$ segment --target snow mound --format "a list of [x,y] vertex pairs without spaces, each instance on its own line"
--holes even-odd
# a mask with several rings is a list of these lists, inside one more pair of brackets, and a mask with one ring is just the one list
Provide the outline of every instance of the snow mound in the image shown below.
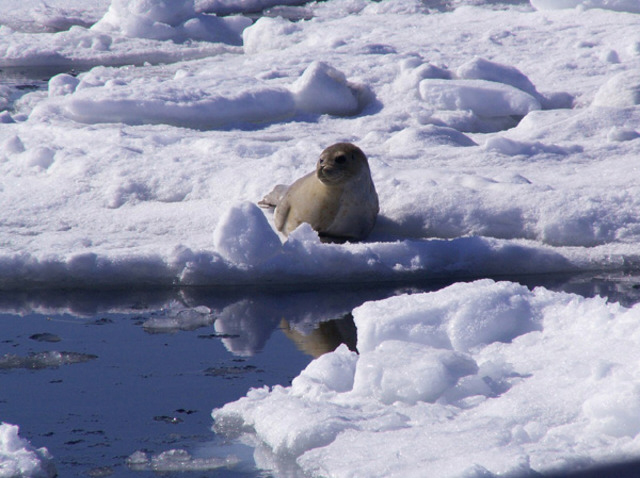
[[419,89],[421,98],[436,110],[469,110],[482,117],[524,116],[531,111],[541,109],[540,103],[529,94],[509,85],[483,80],[451,80],[425,79],[420,82]]
[[307,68],[299,79],[292,85],[291,89],[296,106],[300,110],[311,113],[328,114],[339,116],[349,116],[357,113],[360,108],[358,103],[357,92],[354,86],[348,83],[344,74],[322,62],[314,62]]
[[75,121],[90,123],[165,124],[203,129],[223,127],[230,124],[275,122],[288,119],[298,114],[326,114],[340,116],[355,115],[367,104],[366,88],[348,82],[343,74],[325,63],[312,62],[292,85],[288,87],[248,77],[231,78],[224,82],[212,79],[208,85],[196,81],[188,74],[178,71],[173,77],[164,79],[135,78],[124,81],[112,70],[98,67],[80,76],[79,80],[65,74],[53,77],[49,82],[49,102],[39,106],[30,114],[33,119],[45,117],[58,110]]
[[358,334],[358,355],[344,346],[315,360],[287,387],[252,389],[247,396],[212,412],[215,430],[222,433],[250,433],[265,445],[260,451],[273,454],[271,466],[290,457],[309,475],[348,476],[355,472],[372,477],[440,476],[445,477],[515,475],[551,472],[584,462],[585,455],[591,457],[589,464],[640,457],[639,436],[640,373],[635,365],[640,357],[640,336],[637,332],[640,307],[627,309],[599,298],[589,299],[539,288],[532,291],[516,283],[482,280],[471,283],[459,283],[433,293],[399,296],[362,305],[353,312]]
[[[449,350],[436,349],[428,346],[396,340],[386,340],[373,350],[359,358],[353,381],[353,394],[372,397],[384,404],[390,405],[396,402],[415,404],[419,402],[435,402],[440,396],[457,383],[460,378],[477,373],[478,369],[476,363],[466,355]],[[405,361],[407,356],[414,357],[418,360]]]
[[456,71],[457,76],[462,79],[472,79],[483,80],[506,84],[514,87],[538,99],[540,95],[530,79],[516,68],[509,65],[505,65],[490,61],[480,57],[476,57],[458,67]]
[[427,126],[417,128],[413,127],[406,128],[395,134],[384,143],[392,154],[400,155],[405,154],[410,154],[413,149],[413,145],[418,142],[435,146],[440,145],[445,145],[461,147],[478,146],[470,137],[459,131],[452,128],[433,125],[425,125]]
[[242,44],[241,36],[242,30],[251,24],[251,20],[245,17],[234,17],[220,18],[210,15],[196,14],[193,0],[168,1],[164,0],[113,0],[107,12],[102,19],[93,25],[91,29],[98,32],[114,33],[130,37],[183,42],[187,39],[214,42],[221,42],[236,45]]
[[297,37],[295,34],[302,31],[302,28],[297,24],[289,21],[280,17],[261,17],[252,25],[246,28],[243,32],[243,49],[246,54],[256,54],[270,50],[280,49],[290,45],[293,39]]
[[486,132],[507,129],[517,124],[516,118],[522,118],[530,112],[541,109],[540,102],[528,93],[506,84],[483,80],[475,80],[455,79],[449,80],[427,78],[419,81],[419,94],[426,104],[435,111],[433,118],[435,122],[439,122],[463,132]]
[[224,258],[234,263],[248,266],[253,265],[259,265],[277,253],[281,251],[281,242],[277,235],[258,206],[252,203],[247,202],[231,208],[223,215],[214,232],[214,247]]
[[620,73],[614,76],[604,83],[597,92],[592,102],[592,106],[603,107],[628,108],[640,105],[640,72],[632,69],[631,71]]
[[19,427],[17,426],[2,422],[0,425],[0,477],[5,478],[47,478],[57,476],[55,468],[52,462],[52,457],[46,448],[35,449],[27,440],[19,437]]
[[580,152],[582,148],[578,146],[568,147],[564,147],[556,145],[542,143],[537,141],[533,142],[529,142],[513,140],[505,137],[496,136],[488,139],[483,146],[483,150],[494,151],[510,156],[521,155],[530,156],[538,154],[568,155],[568,154]]

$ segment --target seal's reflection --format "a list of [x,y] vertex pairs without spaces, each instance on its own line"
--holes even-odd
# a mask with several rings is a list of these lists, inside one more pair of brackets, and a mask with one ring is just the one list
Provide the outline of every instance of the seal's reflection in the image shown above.
[[356,350],[356,330],[351,313],[353,309],[367,301],[378,300],[411,291],[405,288],[338,288],[323,286],[317,290],[297,291],[247,291],[243,294],[218,294],[196,289],[183,291],[183,301],[191,307],[206,305],[215,317],[214,327],[216,333],[230,352],[239,356],[250,356],[262,350],[272,333],[278,328],[304,352],[314,357],[333,350],[343,342],[352,350]]
[[356,344],[357,339],[356,328],[353,318],[353,315],[349,313],[342,318],[321,322],[309,333],[300,332],[285,319],[280,322],[280,328],[283,332],[296,346],[301,351],[315,358],[332,351],[342,344],[346,344],[350,350],[357,351]]
[[[317,285],[312,289],[275,288],[271,289],[246,287],[229,289],[217,288],[194,288],[182,289],[179,293],[181,306],[195,310],[204,307],[211,315],[202,318],[200,327],[208,326],[213,322],[215,334],[232,354],[239,356],[251,356],[262,350],[273,332],[279,328],[302,351],[314,357],[333,350],[341,343],[347,344],[352,350],[356,350],[356,331],[351,312],[365,302],[384,299],[397,294],[435,291],[450,284],[445,281],[414,284],[407,286],[380,285],[376,286]],[[588,296],[603,292],[601,288],[624,287],[627,292],[623,297],[633,303],[639,299],[638,277],[626,277],[610,280],[589,276],[568,276],[550,275],[545,276],[505,277],[499,279],[516,281],[531,288],[542,285],[554,290],[565,290]],[[177,329],[186,330],[196,322],[185,323]],[[614,294],[613,299],[621,294]]]

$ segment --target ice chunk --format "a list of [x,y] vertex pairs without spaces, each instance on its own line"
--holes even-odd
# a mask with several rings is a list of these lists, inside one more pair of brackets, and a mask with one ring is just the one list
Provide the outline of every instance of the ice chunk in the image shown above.
[[160,473],[175,472],[188,472],[214,470],[232,467],[240,462],[239,458],[233,455],[224,458],[210,457],[194,457],[188,451],[181,449],[173,449],[148,457],[146,453],[139,451],[135,452],[127,458],[127,464],[132,470],[141,471],[147,471],[149,470]]
[[325,63],[313,62],[290,87],[249,78],[241,78],[197,86],[197,82],[188,75],[176,73],[172,78],[151,82],[146,79],[137,78],[127,81],[112,77],[112,72],[97,68],[84,75],[73,91],[74,79],[60,75],[51,80],[50,95],[66,95],[59,99],[63,112],[72,119],[87,123],[121,122],[129,124],[164,123],[201,129],[222,127],[231,123],[253,123],[272,122],[289,118],[299,113],[342,115],[355,115],[369,102],[369,92],[365,87],[348,82],[345,75]]
[[163,315],[159,317],[152,317],[144,321],[142,325],[144,329],[150,332],[171,332],[179,330],[193,330],[211,325],[216,319],[209,308],[205,306],[187,307],[177,302],[172,302],[169,307],[165,310]]
[[19,437],[19,427],[11,424],[2,422],[0,425],[0,477],[7,478],[49,478],[57,475],[51,456],[46,448],[35,449],[27,440]]
[[27,150],[21,154],[22,161],[26,166],[40,170],[45,170],[51,166],[54,162],[56,153],[54,149],[44,146],[39,146]]
[[34,369],[55,368],[64,365],[87,362],[99,358],[95,355],[73,352],[48,351],[48,352],[33,353],[25,357],[21,357],[13,354],[6,354],[0,358],[0,369],[13,369],[17,368]]
[[15,135],[5,140],[2,146],[2,151],[6,153],[13,154],[17,154],[21,153],[25,151],[25,147],[22,141],[19,136]]
[[417,89],[420,81],[424,79],[451,79],[451,72],[448,70],[429,63],[423,63],[421,58],[415,57],[403,60],[400,64],[400,73],[394,83],[394,87],[399,91],[408,91]]

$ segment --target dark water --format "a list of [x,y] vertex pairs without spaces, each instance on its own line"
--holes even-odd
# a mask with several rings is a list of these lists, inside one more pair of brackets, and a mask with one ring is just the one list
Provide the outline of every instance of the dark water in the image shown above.
[[[362,303],[402,293],[436,290],[447,283],[428,283],[353,288],[320,286],[315,290],[243,290],[199,289],[152,291],[53,291],[0,293],[0,376],[0,420],[20,426],[20,436],[29,440],[34,447],[47,447],[60,477],[113,476],[123,477],[152,475],[152,471],[137,471],[127,466],[127,458],[139,450],[151,457],[173,449],[185,450],[194,458],[237,457],[236,465],[215,470],[188,472],[187,476],[210,477],[262,476],[253,464],[252,449],[236,444],[225,443],[211,431],[211,410],[244,396],[250,388],[278,384],[287,385],[315,357],[343,343],[355,348],[355,328],[349,312]],[[629,306],[640,301],[640,277],[620,275],[540,276],[512,278],[530,287],[541,286],[588,296],[601,295]],[[162,472],[162,476],[184,476],[184,472]]]

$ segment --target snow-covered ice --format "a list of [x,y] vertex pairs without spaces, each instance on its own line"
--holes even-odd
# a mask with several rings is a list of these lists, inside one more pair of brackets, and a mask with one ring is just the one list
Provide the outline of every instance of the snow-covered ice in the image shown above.
[[[307,4],[261,0],[143,0],[19,2],[0,1],[0,287],[99,287],[379,282],[490,277],[519,274],[594,271],[637,271],[640,259],[640,187],[637,180],[640,145],[640,20],[637,2],[628,0],[497,1],[337,0]],[[407,296],[364,305],[356,311],[359,357],[343,348],[312,363],[288,388],[250,391],[248,397],[215,413],[222,425],[254,427],[258,442],[270,446],[257,452],[268,469],[280,454],[295,456],[303,470],[330,476],[350,476],[360,470],[368,476],[411,475],[411,470],[430,468],[441,477],[579,467],[594,462],[638,456],[638,379],[632,365],[637,359],[636,310],[539,289],[532,292],[514,284],[480,281],[424,296]],[[380,217],[367,242],[326,245],[304,224],[285,240],[274,231],[271,215],[254,204],[277,184],[287,184],[313,169],[318,153],[338,140],[354,142],[367,154],[380,200]],[[178,316],[161,317],[146,325],[151,329],[191,328],[215,319],[205,311],[194,310],[185,326]],[[234,322],[215,321],[217,328],[233,330]],[[244,13],[271,9],[255,21]],[[414,446],[428,436],[432,446]]]
[[[280,17],[262,17],[252,24],[240,15],[217,18],[201,4],[129,1],[104,5],[100,21],[59,31],[32,32],[4,25],[0,31],[0,60],[10,73],[25,65],[56,70],[45,91],[1,89],[6,107],[0,132],[3,242],[1,281],[3,287],[30,285],[204,284],[265,281],[384,280],[457,274],[474,275],[624,268],[638,261],[638,189],[635,180],[638,127],[637,68],[640,58],[636,14],[608,10],[531,8],[526,3],[503,7],[459,5],[439,11],[417,2],[332,1],[304,6],[314,17],[297,23]],[[286,242],[274,232],[270,216],[247,207],[279,183],[287,184],[312,169],[318,153],[330,143],[347,140],[356,143],[368,154],[381,205],[379,222],[368,242],[324,247],[304,232]],[[208,41],[185,27],[192,19],[228,22],[212,30],[231,29],[239,36]],[[505,260],[505,252],[515,250],[520,261]],[[70,2],[68,7],[49,7],[59,13],[77,8]]]

